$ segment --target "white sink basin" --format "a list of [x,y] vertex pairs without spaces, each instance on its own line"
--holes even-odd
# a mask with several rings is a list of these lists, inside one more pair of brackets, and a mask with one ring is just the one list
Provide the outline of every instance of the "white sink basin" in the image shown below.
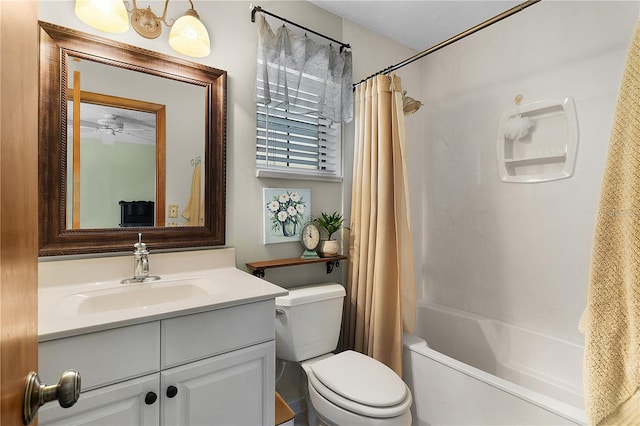
[[122,284],[104,289],[87,291],[71,294],[62,298],[56,310],[58,314],[63,316],[92,314],[136,308],[141,309],[152,306],[183,301],[191,299],[199,299],[210,296],[223,291],[222,287],[218,286],[211,281],[203,278],[189,278],[187,279],[164,280],[152,282],[131,284]]

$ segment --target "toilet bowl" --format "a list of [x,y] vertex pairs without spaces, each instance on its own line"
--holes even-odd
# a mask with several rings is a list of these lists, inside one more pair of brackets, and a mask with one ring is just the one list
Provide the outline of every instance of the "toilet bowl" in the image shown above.
[[[387,366],[372,358],[354,351],[346,351],[336,354],[331,353],[336,349],[342,317],[342,307],[345,290],[341,285],[332,283],[290,289],[288,296],[276,297],[276,357],[283,360],[299,362],[306,374],[308,394],[307,406],[310,413],[315,414],[323,425],[410,425],[412,397],[409,389],[397,374]],[[314,423],[310,415],[310,426]]]
[[411,393],[405,383],[390,369],[383,364],[365,355],[352,351],[346,351],[338,354],[316,358],[300,363],[307,376],[307,383],[310,401],[316,413],[323,423],[329,425],[411,425],[410,409],[412,401]]

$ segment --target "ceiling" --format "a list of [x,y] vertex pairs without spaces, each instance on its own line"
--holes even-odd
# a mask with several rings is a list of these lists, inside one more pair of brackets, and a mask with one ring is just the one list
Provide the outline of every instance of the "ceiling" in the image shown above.
[[[422,51],[493,17],[523,2],[515,0],[380,0],[373,1],[356,0],[308,0],[318,6],[346,19],[350,20],[403,45],[418,51]],[[343,41],[348,44],[348,39]]]

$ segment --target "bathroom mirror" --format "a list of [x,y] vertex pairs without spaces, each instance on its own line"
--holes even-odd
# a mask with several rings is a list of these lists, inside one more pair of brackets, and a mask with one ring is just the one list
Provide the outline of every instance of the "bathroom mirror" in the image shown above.
[[[39,177],[39,255],[44,256],[131,251],[139,231],[150,249],[163,249],[225,245],[226,72],[214,68],[40,21]],[[118,133],[130,133],[127,144],[146,149],[144,156],[132,161],[129,154],[117,154],[120,143]],[[112,166],[83,175],[80,164],[89,164],[92,155],[100,165],[110,156],[116,159]],[[119,158],[128,172],[134,166],[137,172],[117,183],[111,172]],[[151,190],[134,192],[126,182],[151,181]],[[152,210],[143,220],[131,220],[127,213],[139,211],[142,205]],[[110,218],[103,222],[80,219],[94,215],[101,209],[109,211]],[[143,139],[150,139],[151,127],[160,146],[144,147]],[[92,205],[107,192],[113,192],[107,206]],[[98,145],[93,155],[84,153],[91,140]],[[87,109],[85,103],[104,108],[97,111]],[[145,117],[142,113],[151,113],[153,118]],[[74,120],[74,108],[79,119]]]

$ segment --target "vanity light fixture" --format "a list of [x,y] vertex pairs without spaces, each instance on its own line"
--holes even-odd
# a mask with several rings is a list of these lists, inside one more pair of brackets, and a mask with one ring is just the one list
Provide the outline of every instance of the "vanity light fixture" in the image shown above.
[[210,41],[208,33],[193,6],[193,1],[189,0],[191,8],[186,11],[184,15],[176,20],[170,19],[167,22],[166,15],[169,0],[165,1],[163,13],[161,17],[156,16],[149,6],[145,8],[137,8],[136,0],[132,0],[132,10],[127,9],[123,0],[76,0],[75,12],[79,19],[100,31],[118,33],[127,31],[129,27],[128,11],[131,15],[130,19],[131,25],[137,33],[146,38],[151,39],[157,38],[162,32],[161,22],[172,29],[169,35],[169,45],[177,52],[187,56],[196,57],[204,57],[210,54]]
[[129,21],[126,8],[122,0],[76,0],[75,5],[75,14],[79,19],[92,27],[104,32],[115,33],[121,33],[126,32],[129,28]]

